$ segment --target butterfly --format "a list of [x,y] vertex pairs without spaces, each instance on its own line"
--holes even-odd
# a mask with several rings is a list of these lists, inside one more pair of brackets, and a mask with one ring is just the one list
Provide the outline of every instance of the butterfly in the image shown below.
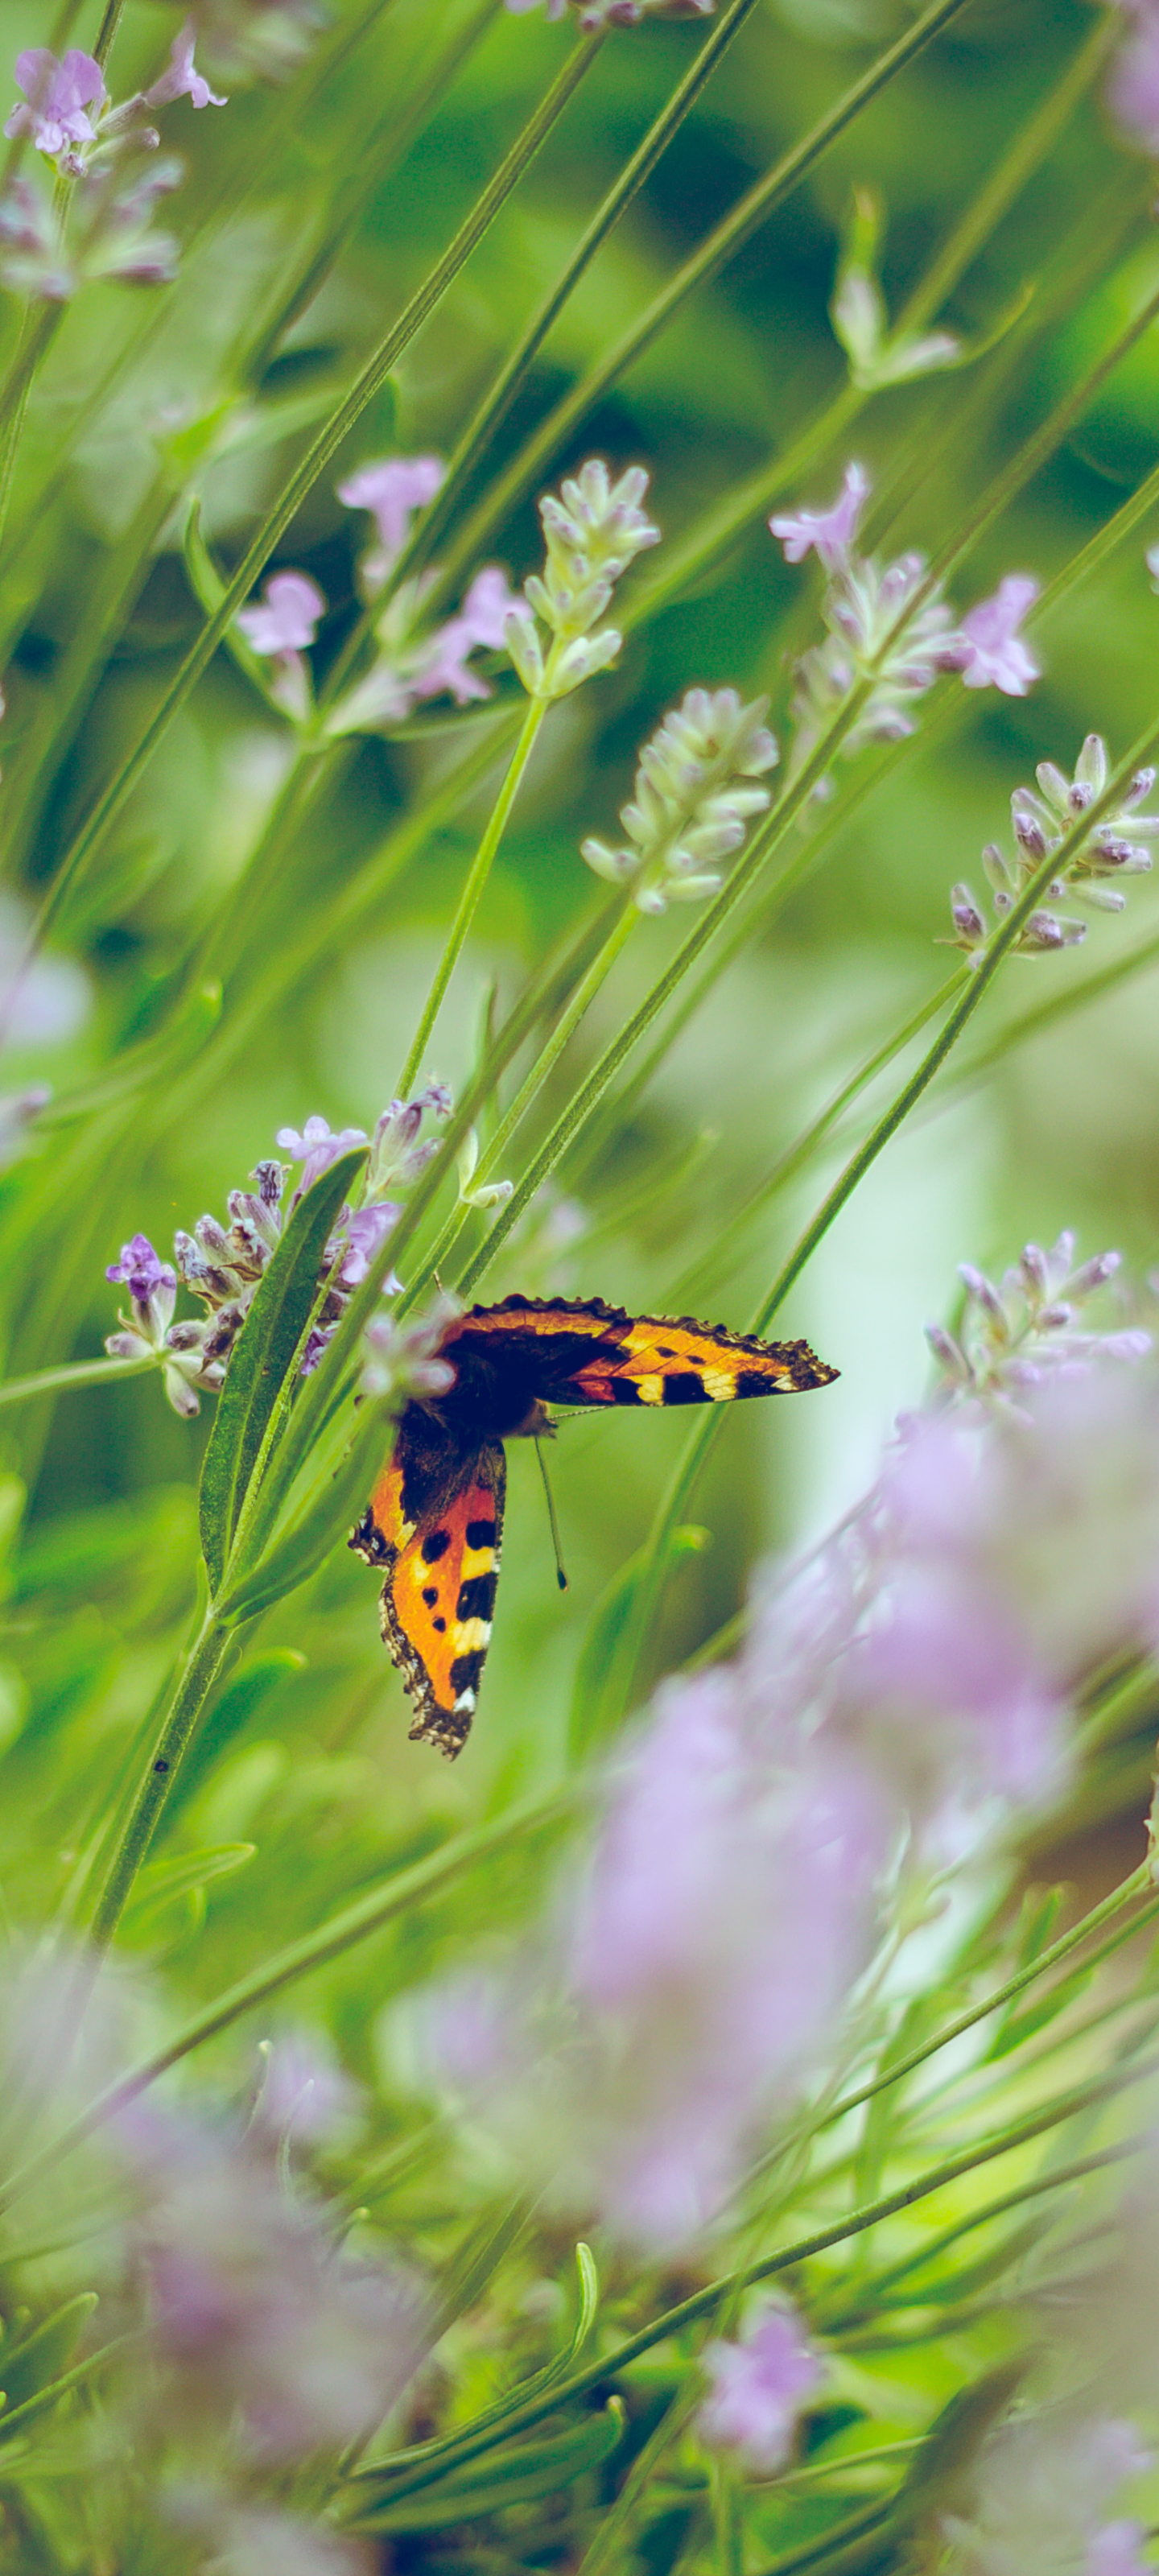
[[380,1603],[383,1639],[417,1708],[410,1738],[430,1740],[453,1760],[468,1738],[489,1641],[499,1569],[506,1470],[504,1437],[539,1435],[554,1428],[547,1406],[661,1406],[723,1401],[819,1387],[838,1375],[803,1342],[770,1343],[685,1319],[634,1317],[601,1301],[533,1300],[514,1293],[495,1306],[474,1307],[448,1325],[438,1353],[455,1368],[452,1386],[439,1396],[406,1402],[392,1453],[349,1545],[385,1575]]

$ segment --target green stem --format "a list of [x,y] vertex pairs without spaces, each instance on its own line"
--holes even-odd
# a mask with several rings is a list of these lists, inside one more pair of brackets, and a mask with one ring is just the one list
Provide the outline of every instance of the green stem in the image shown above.
[[160,1365],[159,1359],[151,1355],[139,1360],[103,1359],[64,1365],[0,1384],[0,1407],[30,1401],[85,1385],[111,1383],[152,1371]]
[[405,1101],[410,1097],[449,983],[487,883],[506,825],[548,708],[545,697],[530,700],[521,731],[500,790],[467,877],[444,949],[398,1082],[397,1096]]
[[675,2394],[637,2455],[619,2492],[602,2517],[593,2539],[578,2566],[575,2576],[604,2576],[630,2539],[639,2506],[660,2463],[689,2420],[703,2393],[695,2383],[689,2390]]
[[321,1927],[281,1950],[198,2012],[168,2042],[111,2085],[49,2145],[0,2187],[0,2209],[6,2207],[187,2055],[301,1979],[321,1969],[382,1929],[412,1907],[439,1893],[478,1864],[488,1862],[526,1835],[558,1826],[574,1814],[583,1794],[580,1784],[516,1807],[496,1822],[455,1837],[428,1858],[392,1876]]
[[583,418],[658,335],[686,299],[730,259],[793,189],[858,114],[958,13],[965,0],[935,0],[911,28],[889,48],[794,147],[755,185],[680,267],[635,324],[615,342],[573,390],[557,404],[461,528],[446,567],[456,580],[474,559],[556,451],[568,447]]
[[251,541],[214,615],[206,621],[133,749],[80,826],[41,905],[31,938],[38,946],[65,895],[101,843],[211,659],[238,609],[243,605],[296,512],[410,342],[434,311],[537,153],[600,50],[605,37],[599,32],[578,41],[554,82],[449,245],[365,365],[296,468]]
[[93,57],[103,69],[107,62],[117,33],[124,6],[124,0],[106,0],[106,5],[97,37],[93,49]]
[[231,1631],[207,1612],[184,1666],[128,1818],[110,1864],[87,1938],[89,1950],[99,1958],[111,1943],[203,1707],[217,1677],[231,1641]]

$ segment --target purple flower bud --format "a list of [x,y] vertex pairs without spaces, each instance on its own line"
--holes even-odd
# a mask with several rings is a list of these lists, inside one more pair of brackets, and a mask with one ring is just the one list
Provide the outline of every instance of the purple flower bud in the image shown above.
[[134,1301],[145,1306],[155,1290],[175,1292],[177,1284],[176,1272],[168,1265],[161,1262],[150,1241],[142,1234],[137,1234],[122,1249],[118,1263],[107,1268],[106,1275],[109,1282],[127,1284]]
[[954,928],[959,937],[971,945],[979,944],[986,939],[986,924],[969,887],[962,882],[953,887],[951,895],[951,911]]
[[1068,1280],[1068,1289],[1072,1299],[1081,1300],[1106,1283],[1122,1267],[1122,1254],[1116,1250],[1108,1250],[1101,1255],[1093,1257],[1080,1267]]
[[818,2355],[809,2347],[795,2313],[779,2305],[766,2305],[758,2321],[740,2341],[713,2340],[706,2345],[703,2358],[711,2389],[697,2419],[701,2436],[710,2447],[734,2451],[752,2468],[767,2474],[781,2466],[790,2451],[796,2414],[819,2385],[823,2372]]
[[1009,1322],[998,1291],[985,1275],[971,1263],[960,1263],[957,1268],[970,1297],[985,1313],[990,1323],[1004,1340],[1009,1334]]

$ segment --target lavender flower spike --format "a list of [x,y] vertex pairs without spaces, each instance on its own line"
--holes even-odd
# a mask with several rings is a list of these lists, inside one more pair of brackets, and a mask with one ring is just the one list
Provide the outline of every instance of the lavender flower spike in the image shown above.
[[734,2450],[752,2469],[769,2473],[780,2467],[788,2455],[797,2411],[815,2389],[822,2374],[819,2359],[806,2342],[795,2314],[786,2305],[766,2303],[756,2326],[739,2342],[716,2340],[707,2345],[703,2358],[712,2386],[698,2419],[701,2436],[712,2447]]
[[95,141],[95,128],[86,111],[103,100],[105,93],[102,70],[93,57],[76,48],[70,49],[60,61],[49,48],[35,47],[21,52],[16,59],[15,76],[28,104],[14,106],[4,125],[4,134],[11,139],[31,139],[37,149],[53,158],[70,145]]
[[786,562],[800,563],[812,547],[827,570],[832,570],[845,559],[853,542],[861,513],[870,488],[869,479],[862,465],[854,462],[846,468],[841,495],[828,511],[817,513],[805,510],[794,513],[774,515],[769,522],[771,533],[782,541]]
[[274,575],[267,584],[264,602],[238,612],[236,623],[256,653],[265,656],[299,651],[314,644],[317,621],[326,608],[325,597],[307,575],[292,571]]
[[212,92],[207,81],[194,67],[196,30],[192,21],[187,21],[173,41],[169,66],[145,94],[148,104],[160,107],[188,94],[195,111],[209,104],[225,105],[228,99]]
[[1039,584],[1030,576],[1009,575],[1001,581],[998,592],[972,609],[962,622],[961,636],[968,653],[961,666],[964,685],[972,689],[993,685],[1006,695],[1023,696],[1041,673],[1017,629],[1039,595]]

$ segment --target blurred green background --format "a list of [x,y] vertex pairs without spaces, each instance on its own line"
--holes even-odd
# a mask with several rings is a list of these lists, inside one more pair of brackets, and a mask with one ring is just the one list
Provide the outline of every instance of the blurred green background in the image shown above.
[[[425,272],[573,40],[569,29],[497,12],[429,124],[376,181],[397,100],[430,35],[430,0],[401,0],[305,116],[289,92],[239,88],[226,111],[182,112],[190,175],[173,208],[185,234],[226,193],[228,221],[206,230],[163,300],[97,287],[71,313],[36,394],[19,462],[7,607],[6,815],[27,903],[199,625],[157,468],[166,443],[237,391],[236,350],[249,337],[247,400],[301,405],[282,435],[224,456],[205,475],[204,526],[224,570],[318,416]],[[616,1134],[563,1172],[557,1202],[506,1249],[483,1294],[558,1289],[743,1325],[834,1167],[822,1161],[754,1223],[732,1268],[711,1258],[724,1223],[840,1078],[948,973],[948,889],[1009,826],[1008,794],[1046,756],[1069,768],[1090,728],[1118,755],[1153,715],[1159,615],[1141,559],[1148,529],[1040,627],[1044,677],[1025,702],[943,686],[905,759],[847,764],[804,884],[722,978]],[[796,1291],[783,1320],[842,1370],[832,1391],[791,1406],[737,1408],[694,1507],[712,1542],[681,1566],[657,1659],[688,1651],[734,1613],[759,1552],[820,1530],[864,1488],[894,1414],[924,1390],[923,1320],[951,1311],[958,1259],[1000,1264],[1067,1224],[1146,1270],[1159,1222],[1159,983],[1153,966],[924,1113],[889,1150]],[[681,1419],[617,1417],[566,1426],[553,1465],[571,1592],[556,1593],[534,1458],[515,1452],[497,1631],[470,1755],[454,1772],[406,1742],[403,1692],[378,1643],[374,1580],[344,1553],[245,1648],[259,1683],[222,1703],[172,1829],[204,1843],[254,1838],[258,1859],[214,1896],[194,1975],[212,1986],[265,1879],[279,1937],[456,1819],[551,1779],[562,1761],[574,1667],[593,1608],[644,1533],[687,1429]],[[325,922],[455,735],[432,725],[424,742],[362,742],[289,850],[256,947],[227,983],[223,1035],[106,1150],[100,1121],[50,1116],[5,1181],[11,1369],[99,1352],[117,1303],[103,1270],[138,1227],[165,1249],[311,1112],[369,1129],[392,1089],[484,812],[478,798],[398,875],[353,934],[334,941]],[[886,205],[883,284],[893,310],[1091,30],[1093,12],[1051,0],[980,0],[885,92],[587,421],[553,475],[593,453],[649,466],[655,515],[669,540],[796,438],[844,380],[826,309],[853,186],[876,188]],[[865,459],[879,488],[870,540],[935,551],[962,527],[995,471],[1159,281],[1143,166],[1115,137],[1095,87],[938,319],[982,339],[1034,288],[1022,325],[970,368],[877,396],[791,499],[829,499],[848,452]],[[48,1794],[54,1729],[77,1719],[93,1783],[122,1757],[162,1680],[194,1584],[193,1493],[207,1425],[179,1423],[151,1379],[68,1398],[31,1433],[31,1536],[11,1605],[9,1743],[21,1800]],[[438,1027],[427,1070],[462,1081],[492,984],[505,1005],[551,939],[596,906],[579,839],[612,829],[642,741],[689,685],[768,692],[783,733],[794,657],[817,633],[816,570],[791,571],[760,521],[714,570],[632,637],[619,664],[553,719]],[[49,1078],[61,1103],[150,1029],[213,926],[279,781],[285,746],[269,713],[220,654],[58,927],[53,954],[87,979],[61,988],[62,1040],[14,1051],[6,1087]],[[279,559],[309,571],[328,596],[320,668],[349,627],[364,523],[336,502],[338,474],[384,452],[450,451],[478,394],[703,35],[696,27],[658,24],[612,37],[540,159],[301,515]],[[870,0],[765,0],[552,334],[498,454],[580,375],[733,201],[911,18]],[[959,609],[1017,570],[1050,580],[1159,460],[1159,342],[1151,329],[1066,444],[955,579]],[[983,1031],[1084,979],[1156,930],[1156,889],[1142,881],[1122,921],[1096,917],[1080,952],[1007,966]],[[541,1111],[546,1120],[688,925],[684,914],[643,925]],[[353,220],[333,272],[252,366],[259,325],[346,186]],[[117,90],[151,74],[180,13],[137,5],[117,42]],[[520,580],[539,558],[530,501],[486,550]],[[145,576],[115,632],[118,588],[151,510],[156,524]],[[48,8],[8,6],[10,47],[47,40]],[[260,976],[293,946],[303,970],[267,1007]],[[25,798],[32,750],[58,729],[43,799]],[[109,660],[85,671],[80,646],[109,608]],[[131,336],[135,358],[107,399],[103,373]],[[68,468],[47,481],[62,427]]]

